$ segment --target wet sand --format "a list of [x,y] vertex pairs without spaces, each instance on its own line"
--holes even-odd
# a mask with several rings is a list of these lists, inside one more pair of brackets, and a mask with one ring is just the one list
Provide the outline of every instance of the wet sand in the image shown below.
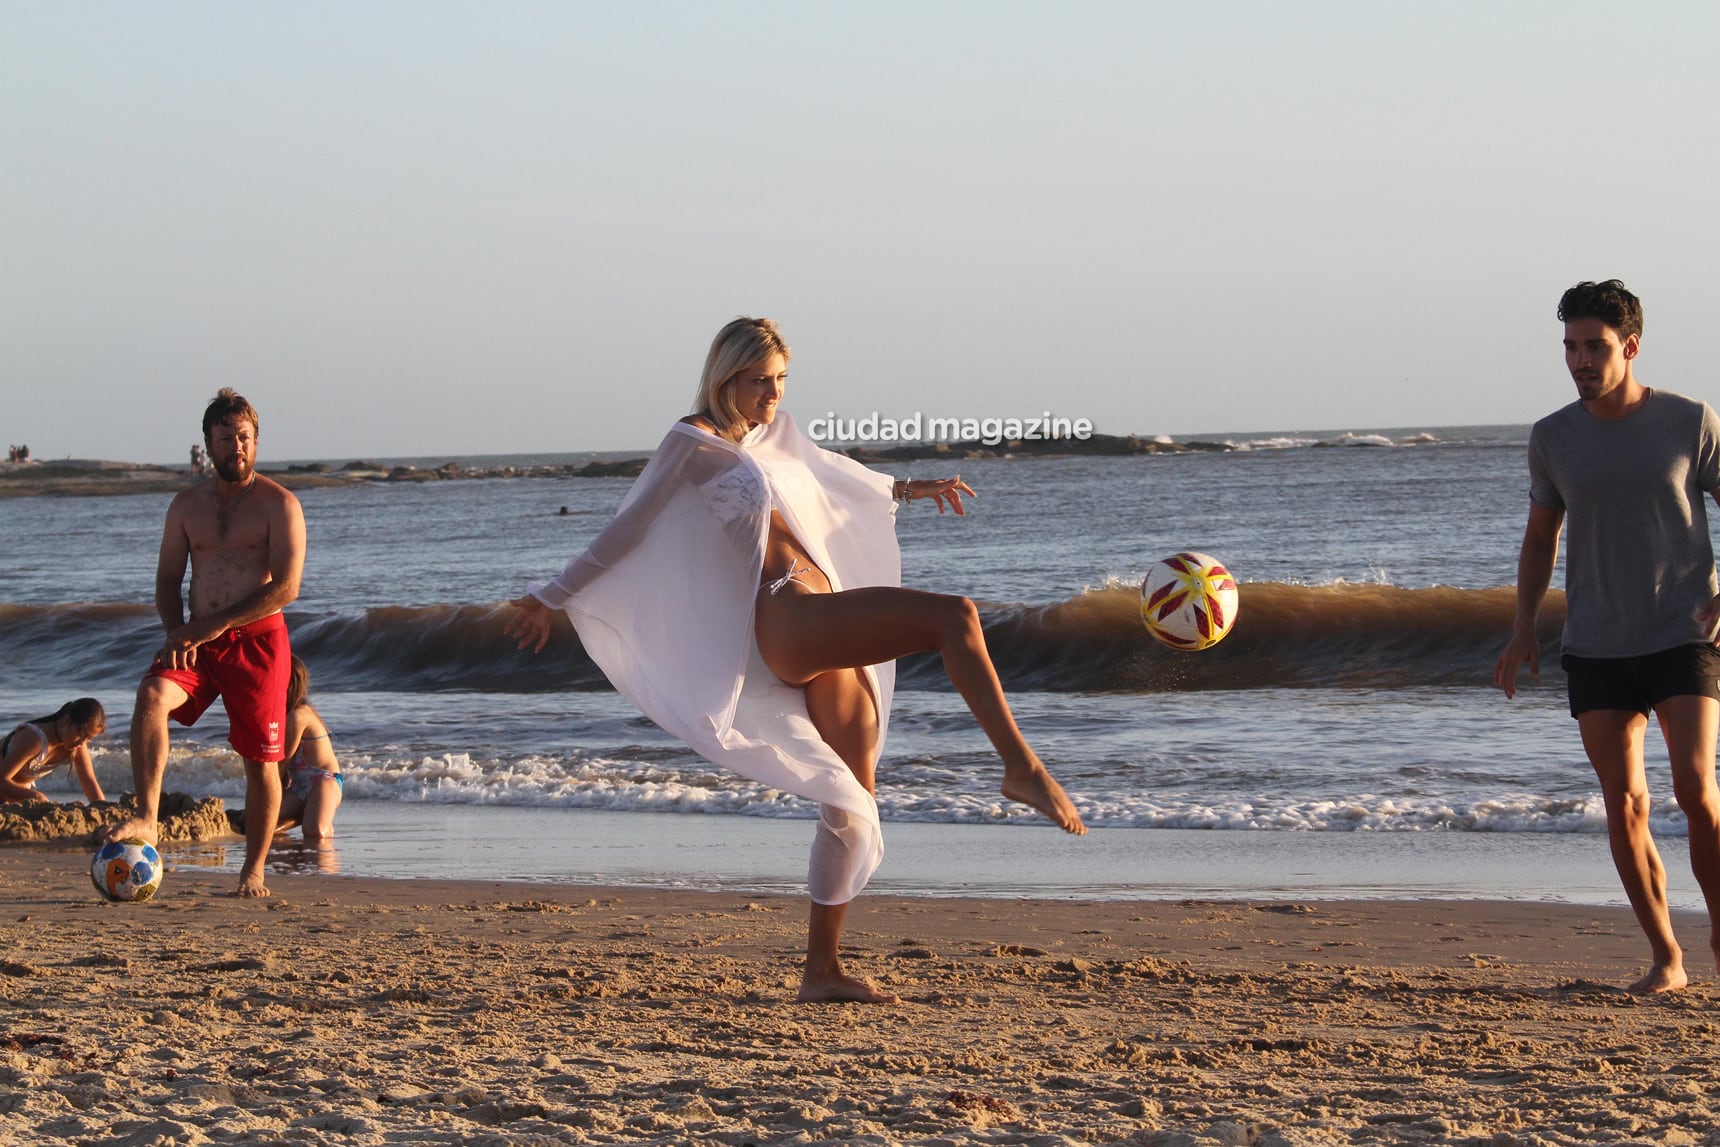
[[1706,921],[1679,917],[1695,982],[1676,997],[1638,999],[1618,989],[1641,973],[1646,948],[1625,909],[1494,902],[1099,902],[863,897],[850,912],[850,969],[902,995],[896,1007],[794,1003],[806,908],[798,897],[296,875],[272,877],[272,901],[230,899],[231,875],[175,866],[155,902],[108,906],[90,890],[83,848],[1,848],[0,1109],[7,1141],[142,1144],[220,1141],[335,1143],[1073,1143],[1214,1144],[1718,1142],[1717,976],[1705,963]]

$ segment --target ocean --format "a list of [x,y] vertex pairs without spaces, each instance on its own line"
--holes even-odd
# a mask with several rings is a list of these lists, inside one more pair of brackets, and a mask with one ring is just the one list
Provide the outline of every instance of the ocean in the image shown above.
[[[1000,766],[934,659],[905,660],[878,784],[887,855],[872,888],[916,894],[1166,898],[1484,897],[1623,903],[1607,854],[1600,794],[1566,710],[1556,653],[1561,597],[1546,609],[1543,675],[1508,702],[1491,684],[1492,664],[1511,624],[1516,556],[1528,505],[1524,425],[1197,437],[1229,449],[1117,457],[983,459],[890,466],[898,477],[959,473],[980,492],[964,518],[913,503],[898,515],[905,585],[974,597],[1019,723],[1095,831],[1073,840],[996,795]],[[792,890],[801,887],[814,810],[803,802],[717,770],[659,731],[611,691],[568,628],[540,656],[518,652],[502,634],[504,602],[554,572],[606,522],[631,482],[625,478],[492,478],[301,489],[309,541],[302,595],[287,617],[348,779],[333,854],[280,846],[270,864],[279,873],[322,867],[359,875]],[[134,688],[160,638],[150,594],[167,494],[0,498],[0,535],[14,539],[0,591],[0,719],[9,725],[88,693],[108,706],[111,729],[94,751],[109,794],[130,788],[124,733]],[[1242,582],[1239,621],[1224,643],[1196,654],[1156,646],[1138,620],[1139,580],[1152,560],[1188,548],[1219,556]],[[218,710],[175,736],[167,787],[243,803],[243,775]],[[1650,736],[1650,780],[1676,907],[1699,908],[1660,745]],[[175,862],[237,870],[240,846],[176,847]],[[505,459],[437,457],[418,464],[495,465]],[[76,791],[63,775],[43,786],[63,798]]]

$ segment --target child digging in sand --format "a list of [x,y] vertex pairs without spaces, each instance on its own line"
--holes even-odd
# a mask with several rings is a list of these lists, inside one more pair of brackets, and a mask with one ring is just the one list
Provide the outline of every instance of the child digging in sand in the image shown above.
[[20,724],[0,742],[0,802],[25,802],[49,800],[34,787],[37,782],[55,771],[61,764],[69,764],[87,800],[92,803],[105,800],[87,744],[105,730],[105,712],[97,699],[85,697],[64,704],[55,713]]

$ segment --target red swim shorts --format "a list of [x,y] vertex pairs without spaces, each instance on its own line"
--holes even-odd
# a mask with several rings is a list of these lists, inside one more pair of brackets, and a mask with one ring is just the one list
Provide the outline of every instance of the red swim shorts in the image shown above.
[[244,626],[234,628],[197,648],[195,664],[180,670],[154,665],[145,677],[162,677],[180,686],[190,696],[169,715],[183,726],[192,726],[215,699],[221,697],[229,717],[229,743],[246,760],[275,763],[284,758],[283,732],[286,714],[286,697],[291,669],[291,649],[283,615],[276,613]]

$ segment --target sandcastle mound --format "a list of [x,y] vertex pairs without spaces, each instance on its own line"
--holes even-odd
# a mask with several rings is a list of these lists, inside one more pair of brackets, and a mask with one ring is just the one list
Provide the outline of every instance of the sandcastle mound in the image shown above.
[[[134,796],[127,792],[119,802],[0,804],[0,845],[86,839],[101,828],[122,822],[135,812]],[[160,801],[159,838],[161,842],[209,840],[233,835],[221,798],[195,797],[180,793],[163,793]]]

